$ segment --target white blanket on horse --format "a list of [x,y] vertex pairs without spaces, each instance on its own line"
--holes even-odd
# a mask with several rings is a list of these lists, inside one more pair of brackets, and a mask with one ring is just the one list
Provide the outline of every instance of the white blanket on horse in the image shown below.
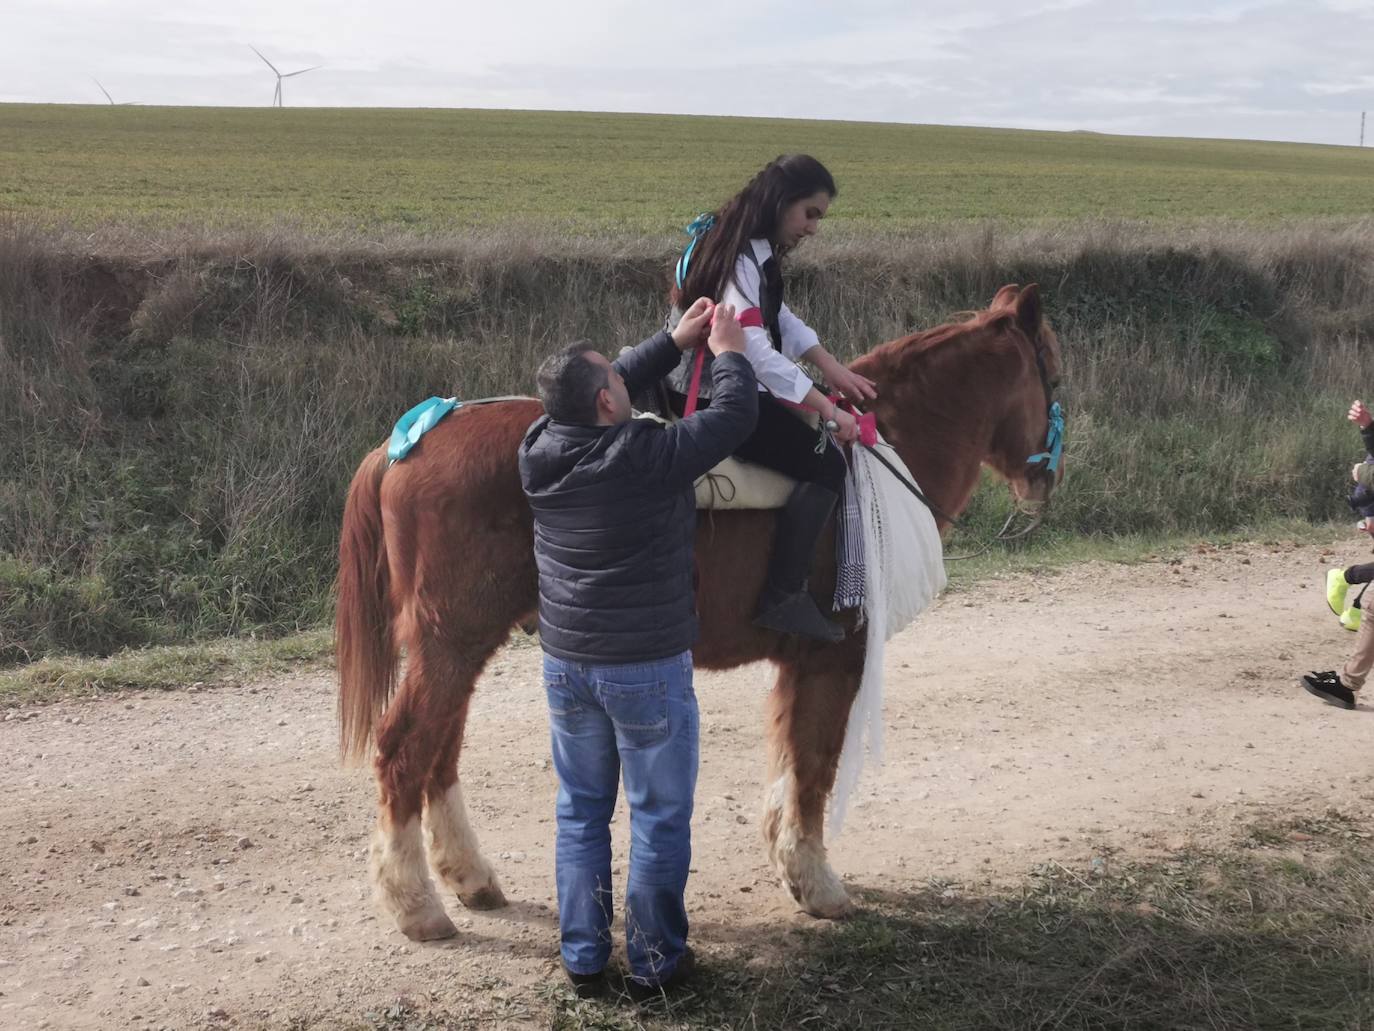
[[[947,583],[941,538],[932,512],[916,498],[873,456],[856,446],[853,453],[853,481],[857,489],[864,534],[866,657],[859,690],[851,709],[830,804],[831,834],[838,834],[844,823],[850,795],[867,760],[881,763],[883,747],[883,662],[886,642],[915,619],[934,600]],[[894,450],[880,439],[878,445],[886,459],[910,482],[916,482]]]

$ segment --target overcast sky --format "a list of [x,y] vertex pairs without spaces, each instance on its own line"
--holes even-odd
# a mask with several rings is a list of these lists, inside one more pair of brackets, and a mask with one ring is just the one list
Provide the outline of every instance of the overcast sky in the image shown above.
[[535,108],[828,118],[1285,140],[1355,144],[1362,108],[1374,109],[1374,0],[949,0],[939,4],[908,0],[687,0],[669,3],[634,0],[147,0],[3,0],[0,36],[0,101],[104,102],[93,76],[120,102],[257,106],[271,101],[273,76],[248,47],[254,43],[285,73],[314,64],[323,68],[285,82],[287,105]]

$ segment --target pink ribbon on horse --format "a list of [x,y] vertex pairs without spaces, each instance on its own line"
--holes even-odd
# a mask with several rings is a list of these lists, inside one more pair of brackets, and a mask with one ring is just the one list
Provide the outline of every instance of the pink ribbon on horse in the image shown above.
[[869,412],[861,412],[851,403],[838,395],[831,395],[829,400],[848,411],[856,417],[858,428],[858,440],[860,444],[869,447],[876,447],[878,436],[875,413]]

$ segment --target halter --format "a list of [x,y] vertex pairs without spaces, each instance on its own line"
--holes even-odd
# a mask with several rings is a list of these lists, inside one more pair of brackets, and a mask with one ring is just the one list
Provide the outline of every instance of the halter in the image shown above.
[[1050,478],[1052,484],[1060,465],[1065,437],[1065,419],[1062,407],[1054,398],[1054,387],[1050,380],[1042,348],[1035,341],[1031,340],[1038,370],[1045,396],[1048,423],[1044,448],[1042,452],[1030,456],[1027,460],[1027,465],[1037,467],[1034,471]]

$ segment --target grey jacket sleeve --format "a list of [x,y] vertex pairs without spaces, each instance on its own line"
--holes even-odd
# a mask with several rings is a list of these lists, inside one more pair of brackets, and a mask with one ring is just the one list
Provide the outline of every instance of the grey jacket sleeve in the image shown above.
[[758,387],[753,368],[743,355],[725,352],[711,363],[712,389],[711,405],[651,436],[652,443],[641,458],[651,466],[655,476],[671,487],[688,486],[737,449],[753,433],[758,417]]
[[633,397],[668,375],[680,362],[681,354],[668,331],[662,330],[616,359],[612,364],[624,381],[629,394]]

